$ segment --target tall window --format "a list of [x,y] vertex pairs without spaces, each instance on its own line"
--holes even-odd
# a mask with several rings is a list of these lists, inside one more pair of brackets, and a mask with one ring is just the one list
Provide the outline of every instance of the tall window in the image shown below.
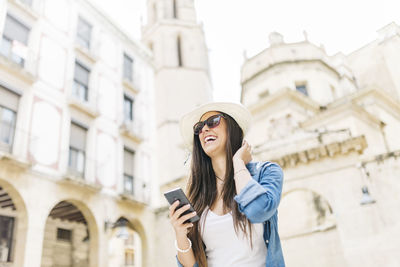
[[133,121],[133,99],[126,95],[124,95],[124,121],[127,122]]
[[72,93],[74,97],[84,102],[88,101],[88,95],[89,77],[90,73],[89,69],[88,69],[78,62],[75,62],[74,82],[73,91]]
[[124,52],[123,65],[123,78],[131,82],[133,81],[133,59],[126,54]]
[[182,59],[182,54],[181,43],[181,39],[179,35],[177,38],[177,55],[178,65],[179,67],[183,66]]
[[70,137],[69,158],[69,169],[72,174],[82,177],[84,176],[85,163],[86,147],[86,141],[87,129],[74,123],[71,123]]
[[177,0],[172,0],[173,2],[173,18],[177,18]]
[[5,22],[4,30],[3,31],[3,35],[0,47],[0,54],[8,58],[21,66],[24,66],[25,60],[26,55],[24,55],[28,41],[29,33],[30,29],[26,26],[13,17],[7,14]]
[[15,130],[17,113],[19,101],[19,96],[4,88],[0,86],[0,150],[8,152],[11,152],[13,143]]
[[77,30],[77,43],[82,46],[88,49],[90,48],[91,39],[92,25],[90,24],[85,20],[80,17],[79,17],[78,21]]
[[11,260],[11,254],[13,237],[14,225],[14,217],[0,216],[0,263],[3,262],[10,262]]
[[306,96],[308,96],[307,84],[305,83],[296,83],[296,90],[301,93],[305,95]]
[[133,194],[134,192],[134,157],[135,153],[131,150],[124,148],[124,192],[129,194]]

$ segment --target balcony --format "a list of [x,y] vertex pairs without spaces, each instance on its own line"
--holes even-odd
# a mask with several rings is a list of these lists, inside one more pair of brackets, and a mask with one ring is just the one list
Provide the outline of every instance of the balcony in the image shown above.
[[91,182],[85,179],[82,174],[70,168],[69,168],[65,175],[62,178],[59,182],[60,183],[65,185],[69,185],[83,189],[86,189],[90,191],[95,193],[100,191],[101,189],[101,185],[97,184],[98,183]]
[[124,185],[123,192],[118,196],[120,196],[120,200],[124,201],[128,201],[138,205],[143,206],[148,205],[149,201],[149,190],[146,182],[143,180],[130,176],[124,175]]
[[144,132],[143,123],[137,120],[132,120],[134,121],[129,120],[125,120],[120,127],[120,133],[125,136],[131,139],[137,143],[141,143],[144,139]]
[[93,119],[99,116],[99,113],[95,106],[91,103],[86,101],[83,101],[74,96],[70,96],[68,99],[68,103],[71,109],[72,109],[80,113],[83,113]]
[[124,87],[124,88],[136,95],[137,94],[139,93],[141,88],[140,87],[140,76],[135,74],[132,80],[126,79],[128,78],[124,78],[122,79],[122,83]]
[[89,49],[80,44],[76,42],[74,48],[77,58],[86,63],[90,65],[94,65],[98,59],[98,58],[93,50],[94,49]]
[[0,69],[15,77],[24,81],[29,84],[33,84],[37,79],[37,62],[34,56],[33,51],[23,44],[15,40],[12,41],[5,38],[2,38],[0,46]]

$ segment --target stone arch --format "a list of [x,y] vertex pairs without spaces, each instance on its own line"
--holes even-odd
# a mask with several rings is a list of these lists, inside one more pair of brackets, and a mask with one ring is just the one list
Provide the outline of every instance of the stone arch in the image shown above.
[[[110,232],[109,245],[111,248],[109,257],[109,266],[121,265],[121,250],[129,253],[129,249],[125,246],[134,246],[135,250],[132,256],[135,258],[134,266],[148,266],[147,261],[147,257],[144,252],[148,251],[147,244],[147,240],[142,223],[135,219],[130,219],[125,216],[120,216],[118,219],[112,222],[113,226],[113,230]],[[129,238],[124,242],[119,239],[116,234],[119,230],[116,226],[121,224],[119,223],[125,220],[125,224],[129,229]],[[140,251],[140,255],[138,258],[135,252]],[[128,265],[133,263],[127,263]],[[132,236],[132,240],[130,239]]]
[[24,262],[25,249],[26,245],[26,241],[28,226],[28,217],[26,205],[24,199],[15,187],[7,181],[0,178],[0,188],[8,195],[12,202],[14,206],[15,210],[15,216],[16,220],[15,222],[13,234],[14,238],[14,243],[12,247],[12,258],[15,266],[23,266]]
[[343,266],[345,263],[343,255],[341,240],[337,227],[336,219],[331,206],[327,199],[320,193],[311,189],[305,188],[295,188],[284,193],[282,197],[279,209],[279,230],[282,241],[283,250],[292,256],[287,259],[287,266]]
[[[284,192],[282,195],[280,206],[280,218],[283,218],[280,222],[280,229],[281,235],[285,238],[294,237],[300,235],[304,235],[319,231],[325,231],[336,227],[336,222],[334,218],[333,210],[328,200],[319,193],[313,190],[306,188],[297,188]],[[295,218],[296,224],[291,224]]]
[[[71,198],[65,198],[65,199],[54,201],[47,216],[45,230],[48,225],[48,221],[50,217],[56,218],[58,215],[54,217],[54,213],[52,214],[55,208],[62,208],[62,205],[66,205],[68,203],[75,207],[82,215],[84,221],[78,216],[69,218],[73,221],[74,220],[79,223],[80,222],[86,224],[86,235],[82,241],[83,242],[89,241],[88,248],[88,265],[78,265],[81,266],[97,267],[99,264],[99,228],[93,213],[89,207],[84,203],[80,200],[78,200]],[[59,218],[68,221],[68,219],[59,215]],[[41,266],[43,266],[43,257],[42,262]],[[74,212],[73,210],[69,212]],[[43,246],[45,242],[44,240]]]

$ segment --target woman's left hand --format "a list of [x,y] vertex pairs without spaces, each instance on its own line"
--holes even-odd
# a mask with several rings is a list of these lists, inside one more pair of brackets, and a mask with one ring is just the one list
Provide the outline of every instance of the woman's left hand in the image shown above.
[[243,140],[243,143],[240,149],[234,154],[233,159],[234,162],[238,160],[242,160],[244,163],[245,164],[249,163],[252,159],[251,151],[251,147],[247,142],[246,140]]

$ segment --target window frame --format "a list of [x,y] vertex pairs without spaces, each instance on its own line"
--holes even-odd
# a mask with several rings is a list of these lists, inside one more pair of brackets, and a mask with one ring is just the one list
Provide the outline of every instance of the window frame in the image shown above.
[[[126,94],[124,94],[123,104],[124,114],[124,122],[133,122],[134,118],[134,98]],[[127,114],[128,111],[126,109],[126,103],[129,102],[130,110],[129,109],[129,114]],[[129,116],[127,118],[126,114],[127,115]]]
[[[0,54],[24,68],[26,59],[25,59],[14,53],[13,52],[13,43],[14,41],[20,43],[26,47],[28,47],[31,28],[26,25],[20,20],[13,15],[9,13],[6,13],[5,20],[3,28],[1,41],[0,46]],[[10,20],[11,20],[14,25],[16,25],[25,31],[26,31],[26,42],[17,40],[6,34],[7,32],[6,27],[8,18]],[[9,43],[8,47],[4,47],[4,42],[5,42]]]
[[308,97],[309,96],[308,87],[308,83],[305,81],[301,81],[303,82],[296,82],[295,85],[295,90],[300,93]]
[[[87,160],[86,155],[87,146],[87,142],[86,138],[84,144],[85,148],[84,149],[78,148],[72,145],[71,142],[72,125],[73,125],[85,131],[85,135],[87,138],[88,130],[88,129],[77,122],[71,121],[70,126],[69,150],[68,159],[68,168],[69,172],[70,172],[81,177],[85,177],[86,161]],[[76,160],[75,164],[72,164],[72,155],[71,151],[73,151],[78,156],[81,154],[83,157],[83,162],[82,171],[78,170],[77,165],[78,167],[78,160]],[[78,157],[75,158],[78,159]]]
[[[134,183],[135,179],[134,178],[134,163],[136,152],[133,150],[127,147],[124,147],[123,150],[123,165],[124,163],[123,170],[123,192],[132,195],[134,195],[134,187],[135,189]],[[131,167],[131,173],[127,173],[126,170],[125,161],[126,163],[125,153],[129,153],[131,158],[132,158]],[[128,179],[132,187],[128,190],[127,191],[126,183]]]
[[[11,227],[9,224],[9,229],[7,229],[7,237],[5,237],[7,244],[8,250],[7,257],[7,261],[5,262],[10,262],[12,261],[13,253],[15,229],[15,217],[0,215],[0,222],[3,222],[3,220],[8,220],[11,225]],[[2,233],[2,232],[0,232],[0,241],[1,243]]]
[[[91,48],[92,38],[93,25],[81,16],[78,16],[78,19],[76,31],[76,42],[81,46],[88,50],[92,49]],[[79,29],[81,25],[81,23],[88,27],[89,29],[89,34],[88,36],[84,36],[80,30],[79,32]]]
[[[75,59],[74,77],[73,82],[74,80],[72,95],[77,99],[83,102],[89,102],[89,90],[90,78],[91,70],[79,61]],[[76,70],[77,66],[86,71],[87,71],[88,80],[86,84],[78,79],[77,80]],[[84,93],[83,100],[80,94],[80,89],[82,89],[83,87]]]
[[[124,53],[123,56],[123,79],[128,81],[132,83],[133,82],[134,64],[134,59],[131,57],[126,53]],[[127,70],[125,62],[128,62],[130,66]]]

